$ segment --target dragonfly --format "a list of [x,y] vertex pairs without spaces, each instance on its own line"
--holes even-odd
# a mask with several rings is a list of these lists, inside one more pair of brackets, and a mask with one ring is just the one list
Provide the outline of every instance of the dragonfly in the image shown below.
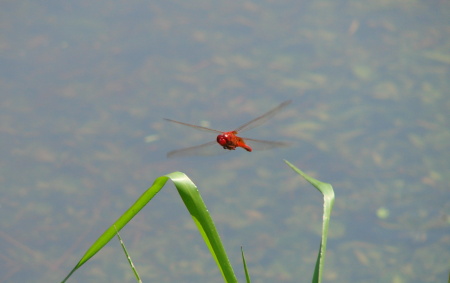
[[276,107],[248,122],[238,127],[232,131],[221,131],[201,126],[186,123],[170,119],[164,118],[164,120],[199,130],[217,134],[216,141],[212,141],[200,145],[174,150],[167,153],[167,158],[183,156],[208,155],[217,154],[220,152],[208,150],[218,143],[223,149],[230,150],[234,150],[239,147],[244,149],[248,152],[252,152],[255,149],[261,150],[279,147],[285,147],[289,145],[288,143],[275,141],[270,141],[247,138],[238,136],[238,133],[244,132],[259,126],[278,113],[291,103],[293,101],[289,100],[282,103]]

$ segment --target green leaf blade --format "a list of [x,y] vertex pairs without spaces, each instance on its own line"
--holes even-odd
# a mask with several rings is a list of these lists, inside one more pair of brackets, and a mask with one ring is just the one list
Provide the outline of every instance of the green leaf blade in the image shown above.
[[139,197],[137,201],[102,234],[86,252],[77,264],[62,282],[64,282],[79,268],[107,244],[147,203],[159,192],[169,179],[173,181],[187,209],[191,215],[215,261],[225,281],[226,282],[235,283],[237,280],[213,221],[203,200],[195,184],[182,172],[174,172],[157,178],[151,187]]
[[199,231],[218,266],[221,272],[225,282],[238,282],[220,238],[213,221],[206,206],[201,197],[200,193],[195,185],[184,173],[179,172],[175,172],[167,175],[174,183],[185,205],[192,217]]
[[323,194],[324,198],[324,207],[322,229],[322,237],[319,250],[312,282],[315,283],[322,282],[327,241],[328,231],[330,219],[331,214],[334,203],[335,197],[334,191],[331,185],[327,183],[322,182],[306,174],[292,164],[286,160],[284,160],[287,165],[304,178]]
[[91,246],[86,252],[77,264],[66,277],[62,282],[65,282],[72,274],[92,257],[99,251],[116,235],[116,231],[120,231],[147,203],[159,192],[166,183],[168,179],[165,175],[156,179],[151,187],[138,198],[135,203],[106,230]]

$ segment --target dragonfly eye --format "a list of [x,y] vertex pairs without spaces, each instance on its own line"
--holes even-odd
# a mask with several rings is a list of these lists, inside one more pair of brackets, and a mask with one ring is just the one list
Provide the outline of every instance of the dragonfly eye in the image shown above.
[[228,139],[223,135],[218,135],[217,138],[217,142],[222,146],[223,146],[227,145],[228,141]]

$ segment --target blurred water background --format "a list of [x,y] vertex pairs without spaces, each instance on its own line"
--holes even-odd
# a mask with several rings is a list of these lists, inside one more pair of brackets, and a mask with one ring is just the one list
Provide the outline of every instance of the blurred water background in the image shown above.
[[[325,282],[446,282],[450,266],[450,1],[440,0],[351,1],[347,0],[301,1],[99,1],[3,1],[0,13],[0,195],[0,282],[58,282],[66,276],[94,240],[150,186],[156,177],[175,171],[183,171],[196,183],[215,220],[239,279],[244,280],[239,248],[243,245],[253,282],[310,282],[320,240],[322,196],[281,161],[285,158],[312,176],[333,185],[336,193],[325,272]],[[222,282],[222,277],[171,183],[120,233],[144,282]],[[167,151],[211,141],[216,137],[162,121],[162,117],[229,130],[288,99],[294,100],[291,106],[263,126],[245,134],[249,137],[293,142],[290,148],[248,153],[240,149],[219,156],[166,159]],[[117,241],[113,241],[70,278],[69,282],[134,282],[133,275]]]

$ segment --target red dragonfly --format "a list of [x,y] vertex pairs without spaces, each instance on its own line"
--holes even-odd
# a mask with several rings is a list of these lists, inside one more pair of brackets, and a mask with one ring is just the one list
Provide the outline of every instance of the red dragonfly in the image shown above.
[[[290,145],[284,142],[268,141],[239,137],[237,133],[252,129],[262,124],[279,112],[292,102],[290,100],[282,103],[276,107],[262,115],[244,124],[232,131],[225,132],[204,127],[190,124],[169,119],[164,118],[165,120],[200,130],[216,133],[218,133],[216,140],[196,146],[175,150],[168,153],[167,157],[200,155],[211,155],[216,153],[206,150],[210,147],[216,144],[216,142],[225,149],[234,150],[239,146],[249,152],[253,151],[252,147],[259,150],[277,147],[284,147]],[[252,146],[251,148],[247,143],[248,141]]]

